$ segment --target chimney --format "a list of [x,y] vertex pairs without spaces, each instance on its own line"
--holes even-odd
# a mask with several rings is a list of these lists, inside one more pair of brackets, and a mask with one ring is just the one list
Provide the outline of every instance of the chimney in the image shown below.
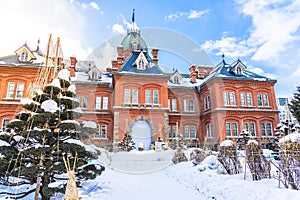
[[159,49],[155,48],[154,49],[153,48],[151,52],[152,54],[153,60],[157,65],[158,63],[158,50]]
[[198,71],[196,71],[196,65],[192,64],[194,65],[191,65],[189,69],[190,73],[190,82],[192,83],[196,83],[197,75],[198,75]]
[[123,57],[124,51],[124,49],[122,45],[121,45],[117,47],[118,57]]
[[71,56],[73,57],[70,57],[70,77],[74,77],[75,76],[75,72],[76,70],[75,69],[77,61],[75,56]]
[[123,57],[122,56],[118,56],[117,59],[117,69],[119,70],[121,67],[123,63]]

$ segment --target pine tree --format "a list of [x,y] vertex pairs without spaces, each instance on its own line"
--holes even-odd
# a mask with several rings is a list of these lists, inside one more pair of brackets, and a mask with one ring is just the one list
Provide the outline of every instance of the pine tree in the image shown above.
[[299,123],[300,121],[300,86],[297,87],[297,92],[294,93],[294,95],[293,100],[292,98],[290,105],[289,103],[289,108],[291,112],[292,112],[294,116],[297,120]]
[[[75,92],[75,86],[70,84],[69,77],[69,71],[64,69],[59,72],[58,78],[53,79],[51,83],[45,86],[42,91],[36,93],[32,100],[28,100],[22,107],[27,111],[17,114],[15,118],[7,127],[12,130],[14,137],[24,138],[17,143],[11,143],[15,151],[10,158],[15,164],[13,169],[8,168],[11,176],[15,176],[27,181],[27,183],[34,184],[40,180],[40,189],[38,190],[43,200],[48,200],[56,192],[64,192],[62,187],[50,187],[50,183],[59,182],[61,178],[58,175],[66,173],[66,169],[63,161],[63,157],[67,157],[72,167],[74,163],[75,157],[77,157],[76,167],[77,171],[76,176],[79,185],[81,180],[86,179],[93,179],[103,171],[104,167],[100,165],[89,163],[90,160],[94,158],[91,152],[86,151],[83,144],[79,139],[79,135],[80,125],[75,119],[79,118],[82,114]],[[24,196],[34,192],[35,190],[29,190],[22,194]]]
[[131,136],[129,132],[127,131],[126,131],[122,140],[119,144],[120,145],[118,145],[121,150],[129,152],[130,151],[134,149],[135,148],[134,145],[135,145],[134,141],[133,141]]

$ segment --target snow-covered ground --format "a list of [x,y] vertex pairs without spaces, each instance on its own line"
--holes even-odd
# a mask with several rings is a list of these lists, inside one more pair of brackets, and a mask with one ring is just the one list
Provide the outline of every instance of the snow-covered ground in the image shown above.
[[[179,199],[198,200],[207,200],[211,199],[224,200],[272,200],[299,199],[300,195],[300,191],[283,188],[282,183],[279,188],[278,180],[274,179],[266,179],[259,181],[253,181],[249,170],[246,171],[246,179],[244,179],[244,173],[233,175],[226,175],[218,174],[216,168],[216,156],[212,155],[206,158],[202,164],[195,166],[190,162],[185,162],[174,165],[171,162],[171,158],[174,153],[171,150],[159,152],[151,151],[140,152],[136,151],[128,152],[110,153],[103,151],[99,161],[104,164],[106,168],[102,175],[93,180],[87,181],[82,184],[83,187],[78,190],[83,200],[87,200],[91,199],[96,200],[137,200],[170,199],[175,200]],[[63,195],[59,195],[51,199],[61,199]]]

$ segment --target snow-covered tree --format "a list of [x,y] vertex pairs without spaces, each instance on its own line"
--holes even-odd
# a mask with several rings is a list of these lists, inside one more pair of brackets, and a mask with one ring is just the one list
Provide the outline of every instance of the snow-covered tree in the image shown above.
[[7,127],[11,129],[13,137],[19,138],[19,142],[6,142],[13,147],[11,154],[5,158],[16,163],[13,168],[8,168],[9,172],[6,176],[15,176],[32,184],[37,183],[37,189],[25,191],[22,196],[38,191],[43,200],[48,200],[56,192],[64,192],[63,185],[55,184],[51,184],[62,180],[60,174],[66,173],[66,169],[63,160],[63,156],[67,157],[71,166],[77,156],[76,168],[77,170],[75,174],[79,185],[81,179],[93,179],[104,170],[103,166],[89,163],[90,160],[94,158],[90,151],[86,151],[84,145],[79,139],[80,124],[75,119],[79,118],[82,114],[76,94],[76,87],[69,82],[69,72],[66,68],[59,72],[58,77],[54,79],[40,91],[37,92],[32,99],[22,100],[25,111],[17,114],[15,118]]
[[299,87],[298,85],[297,90],[294,94],[293,99],[292,98],[290,105],[289,103],[289,108],[291,112],[292,112],[294,116],[297,120],[299,123],[300,121],[300,85]]
[[135,145],[134,141],[133,141],[131,136],[129,132],[127,131],[126,131],[122,140],[119,144],[120,145],[118,145],[121,150],[129,152],[130,151],[134,149],[135,148],[134,145]]

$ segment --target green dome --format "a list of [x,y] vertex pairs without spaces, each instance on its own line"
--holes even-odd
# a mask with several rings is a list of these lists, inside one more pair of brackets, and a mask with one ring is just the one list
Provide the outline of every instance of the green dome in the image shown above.
[[130,49],[135,50],[143,50],[148,51],[147,46],[145,42],[141,36],[139,32],[132,31],[128,33],[126,37],[122,40],[121,45],[123,46],[124,50]]

